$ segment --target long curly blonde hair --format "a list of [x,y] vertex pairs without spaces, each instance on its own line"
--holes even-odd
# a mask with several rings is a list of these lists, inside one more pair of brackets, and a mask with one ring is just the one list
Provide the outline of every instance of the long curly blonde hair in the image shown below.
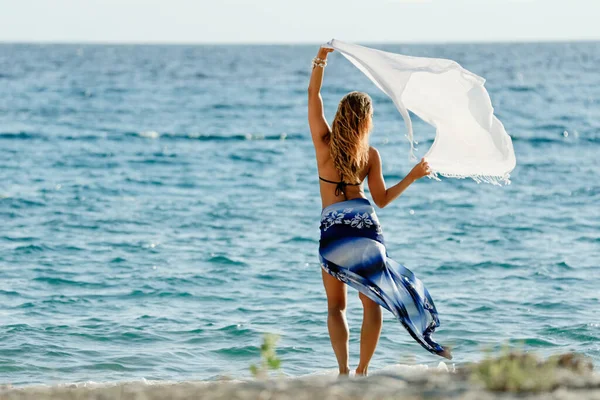
[[349,93],[342,98],[332,124],[331,133],[325,136],[330,148],[330,154],[342,181],[349,183],[360,183],[359,173],[366,165],[368,161],[368,151],[369,147],[368,140],[369,133],[372,128],[372,101],[369,95],[365,93],[355,91]]

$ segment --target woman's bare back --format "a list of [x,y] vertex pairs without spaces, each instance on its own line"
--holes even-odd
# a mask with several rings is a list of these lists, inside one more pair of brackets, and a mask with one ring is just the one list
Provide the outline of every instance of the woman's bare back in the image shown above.
[[[319,177],[324,179],[319,179],[320,185],[320,191],[323,209],[328,206],[342,201],[360,198],[366,198],[364,191],[364,182],[368,175],[370,165],[370,161],[359,174],[360,180],[360,185],[345,185],[343,193],[336,191],[337,183],[342,181],[339,174],[334,165],[332,157],[328,154],[317,154],[317,164]],[[354,182],[345,182],[349,184]],[[326,180],[331,182],[323,181]]]

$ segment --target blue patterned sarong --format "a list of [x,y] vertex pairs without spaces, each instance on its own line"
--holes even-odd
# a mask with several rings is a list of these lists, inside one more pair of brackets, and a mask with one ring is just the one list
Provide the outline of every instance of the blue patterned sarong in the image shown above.
[[360,198],[333,204],[323,209],[320,228],[321,232],[319,253],[322,268],[331,275],[359,291],[392,313],[402,324],[416,341],[429,351],[444,357],[451,358],[451,352],[432,340],[431,336],[436,328],[440,325],[436,308],[427,290],[419,279],[409,270],[388,257],[379,221],[371,204],[367,199]]

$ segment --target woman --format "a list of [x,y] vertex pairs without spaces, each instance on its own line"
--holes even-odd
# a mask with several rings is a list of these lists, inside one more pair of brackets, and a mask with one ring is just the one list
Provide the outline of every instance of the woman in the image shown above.
[[380,155],[376,149],[367,143],[372,126],[373,107],[370,97],[365,93],[351,92],[341,100],[331,128],[324,117],[323,105],[320,93],[327,56],[333,49],[321,48],[313,61],[313,69],[308,90],[308,118],[316,154],[323,210],[321,220],[320,258],[328,305],[328,328],[332,346],[338,362],[340,375],[349,375],[348,349],[349,333],[345,316],[346,300],[346,284],[358,289],[364,312],[360,344],[360,360],[356,371],[356,375],[366,375],[381,332],[382,316],[380,305],[391,311],[422,346],[433,353],[451,358],[449,351],[431,340],[430,336],[439,324],[435,307],[427,291],[422,284],[410,271],[388,258],[378,219],[363,189],[364,178],[368,178],[369,189],[374,202],[378,207],[383,208],[399,196],[415,181],[429,174],[429,165],[422,159],[401,182],[387,189],[383,178]]

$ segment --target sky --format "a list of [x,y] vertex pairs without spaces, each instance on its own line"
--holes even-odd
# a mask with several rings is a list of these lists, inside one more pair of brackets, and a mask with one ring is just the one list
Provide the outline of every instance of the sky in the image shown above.
[[323,43],[332,38],[358,42],[396,42],[400,43],[457,42],[600,40],[600,1],[595,0],[318,0],[56,0],[0,0],[0,42],[99,42],[148,43]]

